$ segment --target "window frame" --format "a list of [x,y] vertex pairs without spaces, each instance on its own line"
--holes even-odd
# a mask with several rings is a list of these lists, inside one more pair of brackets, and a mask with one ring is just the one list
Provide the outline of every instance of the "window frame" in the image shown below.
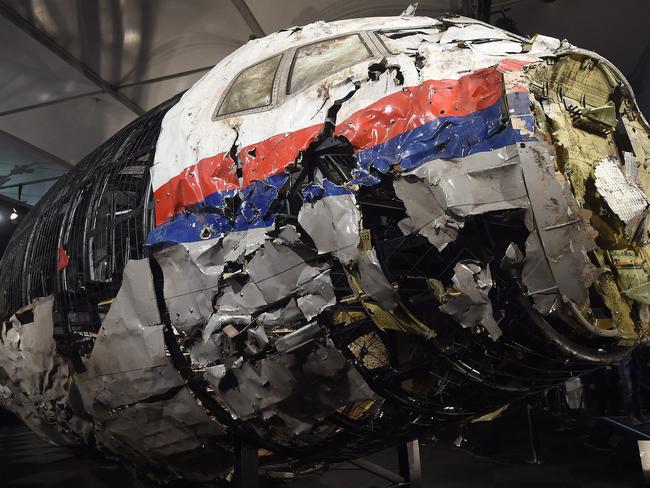
[[[353,35],[358,35],[370,54],[363,60],[350,63],[343,66],[338,70],[346,69],[359,63],[374,58],[378,59],[393,55],[384,46],[375,34],[374,29],[354,31],[320,38],[305,44],[293,47],[267,57],[255,63],[241,69],[230,81],[220,96],[212,115],[211,120],[216,121],[268,111],[282,105],[286,100],[299,94],[310,85],[302,90],[292,93],[288,93],[289,87],[289,78],[293,67],[296,51],[300,48],[328,40]],[[277,56],[282,56],[274,79],[271,104],[266,106],[227,114],[217,115],[220,109],[239,74],[248,69]],[[323,79],[332,75],[333,71],[326,75]]]
[[[289,51],[289,56],[291,60],[289,64],[284,82],[285,90],[284,88],[283,93],[287,98],[298,94],[324,79],[339,71],[341,71],[350,67],[378,56],[378,50],[367,31],[354,31],[343,34],[339,34],[332,36],[318,39],[308,43],[295,47]],[[298,50],[327,41],[351,36],[357,36],[368,52],[368,56],[362,59],[350,62],[340,66],[333,70],[325,74],[317,80],[294,92],[290,91],[291,78],[295,65]]]
[[[287,52],[280,52],[267,57],[257,62],[242,69],[232,78],[223,92],[212,115],[212,120],[214,121],[232,117],[267,111],[272,109],[278,104],[278,95],[280,83],[283,78],[281,73],[285,68]],[[266,105],[229,113],[225,114],[218,114],[232,87],[241,74],[245,71],[255,67],[279,56],[280,60],[274,76],[271,93],[271,102]]]
[[411,26],[407,27],[395,28],[381,29],[373,30],[372,33],[385,52],[392,56],[398,55],[403,53],[398,52],[394,52],[390,50],[382,38],[382,34],[386,34],[411,30],[428,29],[437,28],[441,26],[440,24],[427,24],[423,25]]

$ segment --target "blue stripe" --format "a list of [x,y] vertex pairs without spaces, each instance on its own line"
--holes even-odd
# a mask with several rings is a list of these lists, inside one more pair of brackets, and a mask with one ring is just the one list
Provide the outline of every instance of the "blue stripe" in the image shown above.
[[385,142],[362,151],[357,155],[360,166],[368,172],[372,167],[385,174],[392,165],[399,164],[403,170],[412,170],[433,159],[441,159],[460,158],[471,154],[493,150],[512,144],[518,140],[519,136],[510,123],[508,115],[500,101],[484,109],[465,116],[451,116],[436,119],[417,128],[403,133]]
[[354,193],[350,189],[337,185],[327,179],[323,179],[322,185],[315,183],[308,184],[302,191],[304,202],[311,203],[326,197],[333,196],[350,194]]
[[[395,164],[399,164],[403,170],[412,170],[433,159],[460,158],[471,154],[498,149],[530,138],[513,129],[504,105],[499,101],[491,106],[466,116],[455,116],[440,118],[356,154],[360,168],[353,170],[353,183],[369,187],[379,183],[380,179],[375,170],[385,173]],[[180,213],[168,222],[154,229],[148,236],[146,246],[166,246],[222,236],[228,233],[272,226],[275,222],[275,215],[272,211],[272,204],[277,198],[279,189],[286,183],[289,173],[282,173],[256,182],[239,191],[241,202],[237,205],[236,191],[232,190],[211,194],[203,201]],[[321,184],[310,184],[302,191],[305,202],[312,202],[325,197],[352,193],[349,189],[335,184],[326,179]],[[512,109],[514,117],[524,118],[526,128],[534,129],[534,119],[530,113],[529,101],[526,94],[508,94],[507,100]],[[229,206],[235,211],[230,217],[227,211]]]
[[236,205],[236,191],[230,190],[215,193],[210,195],[202,202],[198,203],[174,216],[171,220],[153,229],[148,236],[145,246],[158,248],[165,247],[179,243],[185,243],[220,237],[228,233],[266,227],[273,225],[275,221],[275,215],[271,210],[272,204],[277,198],[279,189],[285,184],[288,178],[288,173],[281,173],[262,180],[256,181],[240,191],[241,201],[230,218],[228,214],[228,208]]

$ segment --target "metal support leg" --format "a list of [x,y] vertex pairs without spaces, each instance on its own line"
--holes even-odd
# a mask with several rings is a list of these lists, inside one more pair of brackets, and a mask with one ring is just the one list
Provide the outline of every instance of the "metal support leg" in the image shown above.
[[259,465],[258,452],[257,448],[246,445],[237,440],[235,446],[234,487],[239,488],[259,488]]
[[376,464],[363,459],[357,459],[348,462],[376,476],[392,483],[398,486],[404,485],[407,481],[404,477]]
[[423,488],[421,469],[419,443],[418,439],[398,446],[398,459],[399,473],[409,484],[410,488]]
[[531,450],[531,458],[528,463],[540,465],[543,462],[540,456],[539,451],[539,438],[536,426],[534,420],[531,404],[527,404],[526,409],[529,434],[529,438]]

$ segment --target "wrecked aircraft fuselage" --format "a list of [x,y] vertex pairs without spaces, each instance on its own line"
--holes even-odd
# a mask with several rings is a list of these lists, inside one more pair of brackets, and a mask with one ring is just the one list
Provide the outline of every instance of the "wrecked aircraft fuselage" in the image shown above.
[[396,17],[316,23],[253,40],[222,61],[186,93],[158,107],[113,137],[58,182],[16,232],[1,267],[0,401],[43,436],[64,444],[89,443],[107,454],[121,457],[160,477],[179,476],[200,480],[229,476],[235,437],[260,448],[263,470],[300,470],[318,463],[353,458],[437,428],[441,423],[485,415],[522,396],[541,391],[595,367],[620,359],[647,336],[650,319],[650,259],[648,241],[650,133],[626,81],[616,68],[595,54],[542,35],[528,40],[467,18]]

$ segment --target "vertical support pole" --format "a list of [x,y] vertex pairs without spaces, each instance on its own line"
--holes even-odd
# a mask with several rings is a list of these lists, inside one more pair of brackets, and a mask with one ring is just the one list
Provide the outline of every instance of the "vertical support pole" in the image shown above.
[[648,483],[650,482],[650,440],[637,440],[642,469],[645,482]]
[[410,484],[408,486],[412,488],[423,488],[421,469],[419,444],[419,440],[414,440],[397,446],[399,474]]
[[257,448],[244,444],[238,438],[235,442],[235,455],[234,478],[234,486],[237,488],[259,488],[259,465],[258,452]]
[[543,463],[539,454],[539,439],[537,429],[533,417],[532,406],[529,404],[526,405],[527,418],[529,434],[529,438],[531,450],[531,458],[529,461],[529,463],[538,465]]

